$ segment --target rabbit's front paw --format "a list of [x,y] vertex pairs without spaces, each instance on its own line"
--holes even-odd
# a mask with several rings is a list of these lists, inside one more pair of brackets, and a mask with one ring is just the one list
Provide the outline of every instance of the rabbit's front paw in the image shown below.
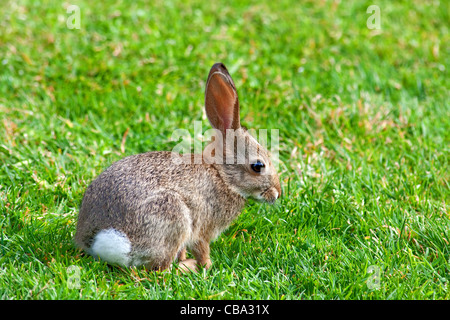
[[198,271],[198,267],[197,260],[193,259],[187,259],[179,262],[179,270],[184,273],[185,272],[196,272]]

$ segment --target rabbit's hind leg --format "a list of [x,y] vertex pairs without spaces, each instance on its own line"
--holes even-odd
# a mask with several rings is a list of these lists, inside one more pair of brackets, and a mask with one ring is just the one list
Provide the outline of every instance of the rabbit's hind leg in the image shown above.
[[180,252],[182,252],[191,237],[191,222],[189,209],[177,194],[167,191],[162,194],[155,194],[151,197],[151,201],[146,202],[144,210],[140,215],[139,224],[138,228],[140,229],[139,236],[134,239],[134,260],[139,264],[144,264],[148,269],[155,270],[164,270],[170,267]]

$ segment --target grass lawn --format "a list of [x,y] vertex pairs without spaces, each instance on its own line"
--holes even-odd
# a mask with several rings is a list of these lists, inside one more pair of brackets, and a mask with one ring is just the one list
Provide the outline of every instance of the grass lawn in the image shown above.
[[[450,122],[449,89],[449,1],[220,1],[107,1],[5,0],[0,7],[0,299],[450,299],[450,201],[449,180]],[[87,185],[110,164],[128,155],[154,150],[171,150],[177,142],[169,140],[175,128],[194,132],[194,120],[203,121],[203,130],[210,128],[203,111],[205,81],[211,65],[221,60],[233,76],[240,98],[243,125],[257,129],[280,129],[280,168],[283,196],[275,206],[250,201],[239,218],[211,245],[212,268],[208,271],[180,276],[167,272],[148,272],[142,268],[114,268],[83,254],[73,244],[79,205]],[[365,10],[374,3],[380,10],[380,29],[370,29],[373,15]],[[77,20],[76,11],[67,13],[68,4],[79,6],[79,28],[71,28]]]

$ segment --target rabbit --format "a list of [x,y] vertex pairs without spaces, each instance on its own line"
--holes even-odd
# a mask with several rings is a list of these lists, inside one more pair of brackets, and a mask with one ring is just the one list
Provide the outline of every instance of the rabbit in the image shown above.
[[[149,270],[164,270],[172,267],[177,260],[181,272],[196,272],[201,268],[210,268],[212,264],[210,257],[210,243],[220,235],[242,211],[249,197],[261,202],[274,203],[282,194],[279,178],[268,151],[259,144],[240,123],[238,95],[234,83],[225,66],[220,62],[212,66],[207,79],[205,93],[205,112],[216,135],[204,149],[200,163],[192,161],[177,162],[172,151],[154,151],[128,156],[114,163],[104,171],[88,186],[82,199],[74,242],[89,254],[112,265],[129,266],[143,266]],[[245,142],[245,151],[237,150],[235,141]],[[195,259],[186,259],[186,247],[190,250]],[[195,155],[191,154],[183,159],[193,160]],[[244,161],[236,162],[239,155],[244,157]]]

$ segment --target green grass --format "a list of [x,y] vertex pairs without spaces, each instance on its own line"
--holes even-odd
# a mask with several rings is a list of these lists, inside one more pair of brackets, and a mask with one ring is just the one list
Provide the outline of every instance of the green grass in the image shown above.
[[[209,2],[205,1],[75,1],[81,12],[81,29],[66,28],[67,10],[59,1],[7,0],[0,10],[0,299],[450,299],[449,169],[450,124],[449,91],[449,6],[447,1],[248,1]],[[208,271],[187,275],[147,272],[141,268],[124,269],[109,266],[81,253],[72,243],[78,210],[86,186],[107,166],[125,156],[150,150],[169,150],[176,144],[169,137],[179,127],[193,132],[193,120],[202,120],[206,131],[207,121],[203,115],[204,83],[211,64],[224,61],[235,81],[241,101],[243,121],[248,128],[280,129],[280,171],[284,196],[274,207],[250,201],[240,217],[212,245],[213,267]],[[381,31],[367,29],[366,7],[376,3],[381,9]],[[79,267],[80,289],[69,289],[70,266]],[[369,287],[374,274],[368,272],[370,266],[379,267],[379,287]]]

